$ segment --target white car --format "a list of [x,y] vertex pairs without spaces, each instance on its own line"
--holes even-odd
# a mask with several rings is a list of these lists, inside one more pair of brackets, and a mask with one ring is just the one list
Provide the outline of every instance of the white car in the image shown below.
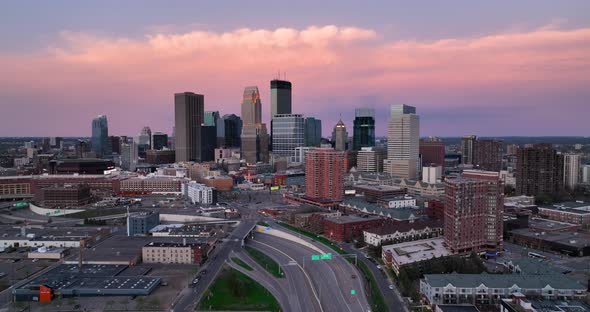
[[394,285],[389,285],[389,289],[392,290],[394,289]]
[[381,265],[377,265],[377,269],[381,270],[382,269]]

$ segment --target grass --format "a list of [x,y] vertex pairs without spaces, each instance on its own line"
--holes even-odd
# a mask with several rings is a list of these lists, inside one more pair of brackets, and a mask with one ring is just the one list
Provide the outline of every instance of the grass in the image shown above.
[[249,271],[253,271],[253,268],[251,267],[242,260],[236,257],[232,257],[231,260],[235,263],[239,265],[245,269]]
[[284,227],[289,229],[290,230],[298,233],[313,239],[325,245],[340,254],[345,254],[345,251],[342,250],[331,241],[328,239],[324,237],[298,228],[283,222],[276,222],[279,224]]
[[261,285],[244,274],[234,269],[225,268],[205,293],[196,310],[211,310],[234,311],[280,311],[280,307],[276,299]]
[[280,267],[278,263],[268,256],[262,252],[256,249],[246,245],[245,249],[249,256],[254,260],[262,267],[264,268],[276,278],[281,278],[285,276],[281,274]]
[[360,269],[368,283],[369,287],[369,295],[368,299],[372,309],[375,312],[388,311],[388,309],[383,296],[372,273],[365,263],[361,261],[358,262]]
[[259,221],[258,220],[257,225],[269,227],[270,225],[267,223],[263,221]]

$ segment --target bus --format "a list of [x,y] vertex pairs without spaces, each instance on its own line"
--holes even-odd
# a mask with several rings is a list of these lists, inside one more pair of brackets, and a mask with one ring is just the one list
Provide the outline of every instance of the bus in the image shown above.
[[532,258],[547,259],[547,257],[538,253],[532,252],[528,252],[528,256]]

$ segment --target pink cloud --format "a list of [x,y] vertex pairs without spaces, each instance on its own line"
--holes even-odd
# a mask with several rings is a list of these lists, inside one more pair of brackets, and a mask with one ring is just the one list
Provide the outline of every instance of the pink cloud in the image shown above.
[[[65,107],[83,114],[82,120],[102,111],[108,115],[140,114],[144,111],[165,113],[154,116],[142,116],[146,123],[154,123],[168,132],[171,127],[172,92],[193,91],[206,94],[206,109],[238,113],[242,87],[256,83],[263,92],[263,114],[268,114],[268,81],[276,75],[277,70],[287,71],[289,80],[294,83],[294,109],[298,112],[313,115],[317,112],[332,110],[333,106],[312,102],[323,97],[346,97],[372,94],[394,102],[399,92],[410,89],[442,95],[466,89],[494,89],[497,85],[516,84],[525,87],[531,83],[549,88],[563,88],[587,83],[590,78],[590,28],[563,30],[547,27],[529,31],[502,33],[470,38],[445,38],[435,41],[387,40],[371,29],[331,26],[311,26],[305,29],[279,28],[273,30],[241,28],[230,32],[219,33],[199,30],[181,33],[151,33],[139,38],[111,37],[79,32],[62,32],[54,44],[46,49],[19,56],[0,54],[0,65],[4,73],[0,78],[0,100],[17,99],[19,93],[28,92],[38,96],[42,104],[58,109]],[[18,124],[7,114],[0,116],[0,133],[17,132]],[[58,124],[62,132],[72,131],[74,126]],[[40,118],[39,122],[48,126],[51,120]],[[126,126],[120,126],[120,131],[131,131]],[[338,107],[344,111],[353,107]],[[165,122],[157,119],[166,116]],[[132,127],[141,128],[142,123]],[[473,102],[473,106],[484,105]]]

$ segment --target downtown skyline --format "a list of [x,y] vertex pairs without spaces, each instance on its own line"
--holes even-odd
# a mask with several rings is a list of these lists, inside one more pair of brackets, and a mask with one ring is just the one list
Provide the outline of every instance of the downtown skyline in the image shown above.
[[[532,0],[513,5],[503,1],[497,9],[486,4],[462,6],[460,10],[451,3],[448,7],[432,5],[431,9],[408,6],[398,10],[392,2],[383,9],[391,14],[390,18],[374,8],[345,4],[343,12],[332,12],[328,18],[322,18],[321,12],[327,12],[329,5],[321,5],[304,18],[280,19],[284,14],[274,12],[272,4],[264,8],[218,7],[179,2],[170,9],[149,5],[143,17],[120,17],[134,8],[128,4],[119,7],[108,1],[96,15],[87,9],[59,2],[50,8],[43,3],[31,11],[33,17],[48,9],[48,16],[39,16],[38,25],[23,26],[22,35],[31,39],[24,40],[2,29],[0,46],[0,65],[8,75],[0,75],[0,102],[4,113],[0,115],[0,136],[90,136],[89,120],[104,113],[109,119],[109,132],[117,135],[136,135],[146,124],[156,131],[171,133],[174,124],[174,93],[194,92],[205,96],[205,111],[220,111],[221,114],[239,114],[242,91],[245,86],[258,85],[262,100],[262,122],[269,124],[270,100],[269,81],[286,72],[286,79],[293,83],[293,112],[322,119],[323,134],[330,133],[340,114],[347,128],[352,130],[355,108],[368,107],[376,110],[376,136],[385,136],[387,127],[388,107],[394,103],[418,107],[421,116],[421,136],[460,136],[473,133],[479,136],[589,135],[584,113],[590,112],[587,104],[590,69],[585,56],[590,55],[590,22],[580,15],[589,5],[581,1],[571,1],[568,6],[538,1],[534,10],[525,13]],[[205,8],[210,12],[179,25],[174,17],[185,17],[179,8]],[[421,14],[429,22],[419,25],[403,17],[404,14]],[[437,17],[432,6],[449,13],[454,8],[466,15]],[[7,25],[17,27],[21,23],[8,14],[0,13]],[[237,16],[237,13],[257,12],[260,21]],[[19,11],[19,4],[4,4],[4,12]],[[303,4],[294,5],[294,15],[303,15]],[[73,17],[60,21],[58,8]],[[121,9],[110,18],[107,8]],[[228,18],[215,19],[222,12],[229,12]],[[510,14],[500,16],[497,10],[510,10]],[[350,11],[361,10],[364,13],[357,17]]]

